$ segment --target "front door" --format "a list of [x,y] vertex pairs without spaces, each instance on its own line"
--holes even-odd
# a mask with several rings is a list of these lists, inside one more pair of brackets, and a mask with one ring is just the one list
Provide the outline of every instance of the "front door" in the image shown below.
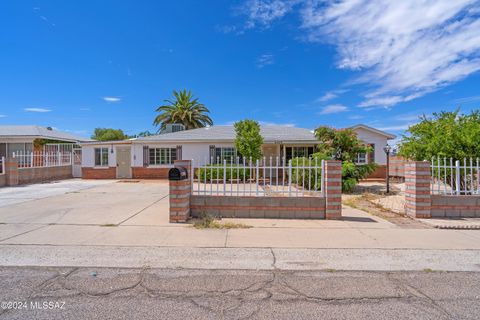
[[117,166],[116,175],[118,179],[126,179],[131,178],[131,148],[129,147],[117,147],[116,150],[116,154]]
[[82,162],[82,150],[79,148],[74,148],[72,151],[72,158],[73,156],[72,165],[72,174],[74,178],[81,178],[82,176],[82,172],[81,168]]
[[[265,170],[265,177],[269,177],[272,178],[276,177],[277,169],[276,170],[277,163],[277,159],[279,156],[279,152],[278,145],[264,145],[262,149],[263,156],[265,160],[264,166],[266,167]],[[280,166],[281,164],[281,159],[278,159],[278,162]]]

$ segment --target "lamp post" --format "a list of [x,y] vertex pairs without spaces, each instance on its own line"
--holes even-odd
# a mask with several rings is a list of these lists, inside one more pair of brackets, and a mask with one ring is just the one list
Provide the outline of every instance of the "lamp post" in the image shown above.
[[391,146],[387,144],[383,149],[386,155],[386,191],[388,194],[390,190],[389,185],[389,155],[391,151]]

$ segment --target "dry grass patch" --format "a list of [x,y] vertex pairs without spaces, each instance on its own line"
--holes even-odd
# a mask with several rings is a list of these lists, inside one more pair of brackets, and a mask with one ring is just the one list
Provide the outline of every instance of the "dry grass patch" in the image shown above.
[[223,222],[220,220],[208,215],[202,215],[202,216],[201,220],[194,222],[193,225],[196,229],[245,229],[253,227],[245,224],[229,222]]

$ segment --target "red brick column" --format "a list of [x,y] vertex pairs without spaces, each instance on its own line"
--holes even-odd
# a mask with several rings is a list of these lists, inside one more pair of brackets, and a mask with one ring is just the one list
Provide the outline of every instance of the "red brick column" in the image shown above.
[[342,165],[341,161],[327,160],[329,161],[325,161],[325,186],[324,184],[325,192],[326,203],[325,218],[328,219],[341,219],[342,213],[341,203],[342,185]]
[[190,199],[192,187],[191,166],[191,160],[176,160],[173,167],[182,167],[187,169],[188,174],[188,178],[185,180],[173,181],[169,181],[170,193],[170,222],[186,222],[190,215]]
[[5,159],[5,164],[6,184],[8,186],[14,186],[19,184],[18,159],[12,157],[8,157],[6,158]]
[[430,168],[430,163],[425,161],[409,161],[405,163],[405,189],[406,211],[407,215],[416,218],[431,218],[431,205],[430,182],[431,177]]

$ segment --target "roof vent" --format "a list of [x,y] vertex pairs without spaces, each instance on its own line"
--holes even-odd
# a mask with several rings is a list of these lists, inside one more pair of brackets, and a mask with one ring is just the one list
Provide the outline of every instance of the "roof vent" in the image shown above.
[[183,124],[179,124],[175,123],[176,124],[166,124],[165,129],[164,128],[161,132],[161,134],[167,133],[171,133],[176,132],[183,131],[185,130],[185,126]]

